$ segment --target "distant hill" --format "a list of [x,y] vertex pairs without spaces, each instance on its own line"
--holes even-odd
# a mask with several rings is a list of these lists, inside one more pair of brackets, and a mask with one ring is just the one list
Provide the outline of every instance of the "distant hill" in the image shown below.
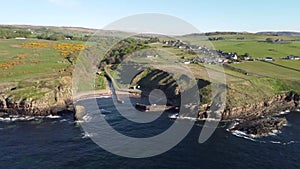
[[70,32],[85,33],[92,34],[97,32],[98,35],[126,35],[129,33],[127,32],[111,30],[98,29],[90,28],[79,27],[63,26],[50,26],[32,25],[8,25],[0,24],[0,28],[15,29],[28,29],[39,32],[43,32],[49,30],[49,31],[60,32]]
[[282,36],[300,36],[300,32],[293,32],[285,31],[277,32],[273,32],[269,31],[271,32],[257,32],[257,34],[273,35]]
[[[47,30],[58,31],[58,32],[63,31],[77,32],[93,34],[93,33],[97,32],[97,34],[106,35],[119,34],[123,35],[124,34],[132,34],[132,33],[120,31],[112,30],[108,30],[89,28],[81,27],[61,26],[51,26],[31,25],[8,25],[0,24],[0,28],[17,29],[29,29],[37,31],[43,31]],[[287,36],[300,36],[300,32],[282,31],[277,32],[273,31],[265,31],[263,32],[252,33],[248,32],[214,32],[198,33],[194,33],[183,35],[181,36],[183,37],[198,36],[208,36],[227,35],[249,35],[253,34],[264,35]],[[154,34],[150,35],[148,36],[154,36],[152,35]],[[148,34],[144,34],[145,36]]]
[[39,29],[43,29],[47,28],[50,29],[67,30],[75,31],[86,32],[95,32],[98,30],[96,29],[87,28],[79,27],[71,27],[61,26],[63,27],[55,26],[46,26],[30,25],[0,25],[0,28],[13,28],[17,29],[15,28],[26,29],[33,29],[31,30]]

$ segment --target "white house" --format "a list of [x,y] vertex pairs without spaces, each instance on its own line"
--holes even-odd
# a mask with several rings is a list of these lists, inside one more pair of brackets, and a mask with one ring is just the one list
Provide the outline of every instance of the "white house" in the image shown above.
[[267,57],[263,60],[266,61],[273,61],[273,58],[271,57]]
[[145,57],[149,58],[153,58],[155,56],[151,55],[148,55]]
[[14,39],[19,40],[25,40],[27,38],[23,37],[17,37]]
[[233,60],[237,60],[238,58],[239,57],[235,54],[232,58]]
[[246,61],[250,60],[250,57],[244,57],[245,62]]
[[190,61],[184,61],[183,63],[187,65],[188,64],[190,64]]

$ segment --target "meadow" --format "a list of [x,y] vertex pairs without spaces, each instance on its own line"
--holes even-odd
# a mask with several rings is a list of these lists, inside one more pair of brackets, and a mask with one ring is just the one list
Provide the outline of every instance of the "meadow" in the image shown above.
[[[272,62],[258,61],[245,61],[230,64],[229,67],[224,67],[224,71],[228,88],[228,102],[232,105],[238,106],[252,103],[277,94],[293,90],[294,91],[300,92],[300,60],[284,60],[282,58],[288,55],[300,56],[300,46],[299,37],[243,34],[241,35],[216,35],[203,38],[196,35],[177,38],[194,45],[209,45],[215,49],[242,55],[246,53],[252,58],[258,58],[272,57],[276,60]],[[55,80],[65,76],[71,76],[73,63],[67,58],[70,56],[75,56],[86,47],[82,41],[69,41],[65,40],[59,41],[50,41],[33,39],[19,40],[11,39],[9,40],[0,40],[0,81],[2,88],[9,86],[30,87],[35,83],[40,84],[46,81],[52,81],[53,86],[57,86]],[[183,61],[194,57],[197,55],[172,47],[167,47],[161,43],[150,43],[151,48],[142,50],[146,51],[152,48],[156,49],[158,56],[149,58],[141,57],[129,57],[129,60],[134,62],[152,64],[154,68],[169,69],[176,72],[182,71],[170,65],[183,65]],[[198,63],[196,64],[192,63],[184,66],[191,70],[196,79],[210,80],[207,71],[208,69],[217,70],[214,65],[210,65]],[[99,76],[96,81],[95,88],[100,90],[108,86],[103,76]],[[266,42],[266,38],[279,39],[283,39],[282,43],[272,43]],[[208,37],[222,37],[224,40],[208,41]],[[120,78],[116,72],[110,71],[111,75],[117,80]],[[35,91],[35,88],[30,91]],[[237,69],[229,68],[232,67]]]

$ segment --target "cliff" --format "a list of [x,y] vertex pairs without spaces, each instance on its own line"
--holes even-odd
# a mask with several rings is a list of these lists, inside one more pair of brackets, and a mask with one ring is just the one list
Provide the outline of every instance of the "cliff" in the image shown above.
[[9,114],[20,115],[40,116],[55,115],[63,111],[69,110],[73,110],[72,98],[71,81],[71,77],[63,77],[58,80],[53,80],[30,82],[26,82],[26,85],[19,83],[11,86],[2,87],[2,92],[0,96],[0,112]]
[[277,114],[282,111],[289,110],[295,110],[299,108],[299,94],[298,94],[294,92],[287,92],[289,93],[275,95],[275,96],[271,97],[259,102],[245,106],[232,108],[230,109],[226,109],[223,113],[223,118],[224,120],[237,119],[252,119],[258,117]]

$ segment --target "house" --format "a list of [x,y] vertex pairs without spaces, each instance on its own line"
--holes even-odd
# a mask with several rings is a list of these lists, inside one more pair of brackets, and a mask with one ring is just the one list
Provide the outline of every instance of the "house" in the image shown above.
[[268,57],[264,58],[264,61],[273,61],[275,60],[271,57]]
[[300,60],[300,57],[298,56],[288,55],[290,56],[286,56],[285,58],[282,59],[291,60]]
[[238,58],[238,57],[235,53],[232,57],[233,60],[237,60]]
[[187,65],[188,64],[190,64],[190,61],[184,61],[183,63]]
[[223,63],[225,61],[223,59],[219,58],[218,61],[218,63]]
[[228,63],[229,61],[229,59],[226,59],[222,62],[224,63]]
[[244,57],[245,62],[246,61],[250,60],[250,57]]
[[17,37],[14,39],[19,40],[25,40],[27,38],[23,37]]

